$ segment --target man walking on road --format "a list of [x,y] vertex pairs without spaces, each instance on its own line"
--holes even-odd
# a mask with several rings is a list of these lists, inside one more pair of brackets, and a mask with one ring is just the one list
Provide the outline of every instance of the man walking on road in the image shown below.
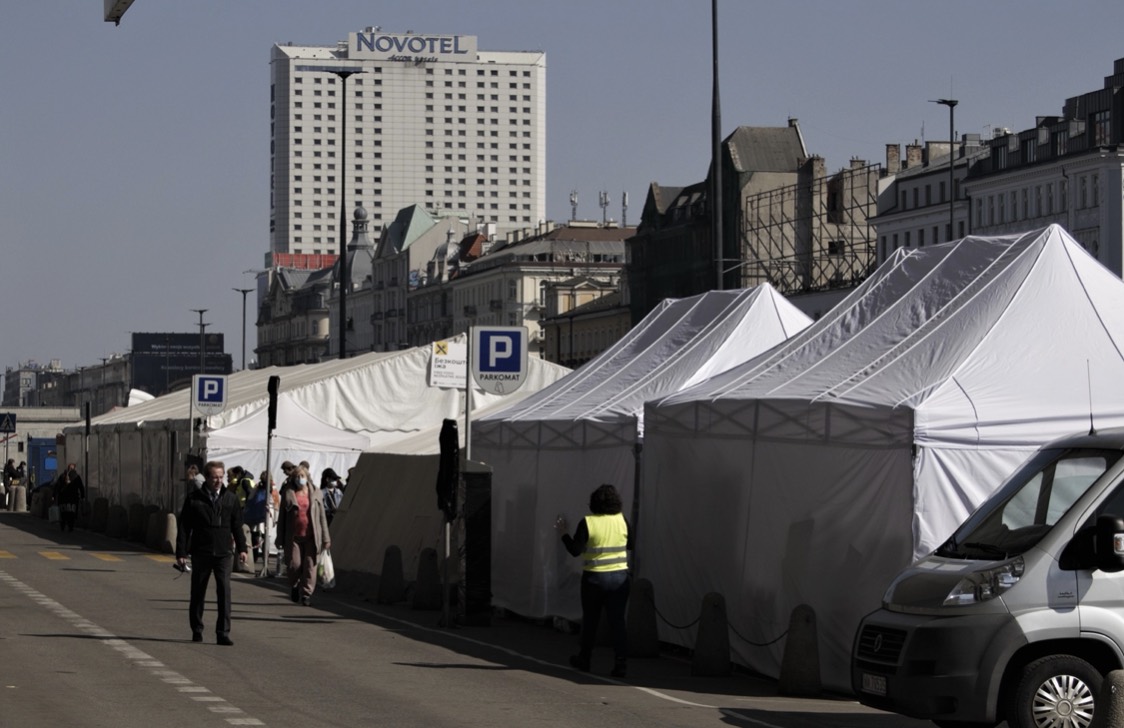
[[203,620],[204,603],[211,574],[215,576],[217,609],[216,636],[218,645],[233,645],[229,635],[231,606],[230,582],[235,550],[241,563],[247,561],[247,545],[243,527],[242,510],[237,495],[222,487],[226,468],[222,462],[212,461],[204,466],[205,484],[186,496],[179,518],[176,549],[177,565],[186,569],[189,553],[191,557],[191,589],[189,619],[193,642],[202,642],[204,625]]

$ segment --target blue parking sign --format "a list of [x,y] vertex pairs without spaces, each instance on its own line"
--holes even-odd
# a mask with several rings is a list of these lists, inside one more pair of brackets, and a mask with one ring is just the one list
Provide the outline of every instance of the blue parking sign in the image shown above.
[[473,377],[480,388],[487,392],[498,394],[508,394],[518,389],[526,378],[527,364],[527,331],[525,327],[472,327],[472,343],[473,347],[471,367]]
[[226,401],[226,375],[193,375],[193,403],[195,410],[205,415],[211,415],[221,413],[225,407]]

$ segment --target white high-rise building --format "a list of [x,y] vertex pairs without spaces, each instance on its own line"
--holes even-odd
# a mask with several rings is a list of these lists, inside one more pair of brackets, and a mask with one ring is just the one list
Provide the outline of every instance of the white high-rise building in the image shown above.
[[472,224],[494,223],[498,232],[534,226],[545,218],[545,53],[478,51],[476,37],[385,33],[369,27],[333,47],[274,45],[271,54],[271,152],[270,265],[281,264],[289,255],[333,255],[340,251],[341,189],[345,223],[358,203],[368,211],[372,235],[377,239],[383,226],[394,220],[399,210],[415,203],[439,215],[457,215]]

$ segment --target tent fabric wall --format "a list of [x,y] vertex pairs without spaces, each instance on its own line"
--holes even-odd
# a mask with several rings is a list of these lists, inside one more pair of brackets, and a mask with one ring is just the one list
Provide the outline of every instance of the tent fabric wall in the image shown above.
[[749,290],[715,291],[685,299],[667,299],[616,344],[567,377],[512,406],[473,423],[473,458],[492,466],[493,603],[526,616],[581,617],[577,586],[581,563],[567,556],[551,526],[561,513],[574,525],[586,513],[589,493],[603,483],[613,483],[620,492],[628,515],[632,516],[639,445],[643,437],[643,402],[670,394],[752,358],[808,326],[812,321],[766,284]]
[[[671,616],[695,612],[706,588],[721,588],[727,599],[732,631],[753,639],[762,625],[784,625],[796,604],[809,603],[817,612],[823,680],[830,687],[849,690],[849,649],[860,617],[875,608],[894,573],[937,545],[1035,448],[1050,439],[1088,428],[1091,411],[1100,426],[1124,425],[1124,283],[1098,264],[1058,226],[1020,235],[965,240],[896,254],[852,294],[805,331],[767,353],[695,387],[647,405],[644,480],[641,495],[643,574],[652,576],[659,608]],[[775,676],[783,643],[766,651],[730,638],[736,652],[750,667]],[[713,521],[727,504],[736,504],[735,520],[717,541]],[[683,493],[685,482],[706,483],[706,496],[698,487]]]
[[393,545],[401,548],[404,574],[407,579],[415,578],[421,549],[430,547],[443,554],[443,514],[437,507],[435,488],[438,460],[435,455],[364,453],[359,458],[347,487],[344,500],[331,523],[333,561],[337,571],[365,574],[381,574],[386,547]]

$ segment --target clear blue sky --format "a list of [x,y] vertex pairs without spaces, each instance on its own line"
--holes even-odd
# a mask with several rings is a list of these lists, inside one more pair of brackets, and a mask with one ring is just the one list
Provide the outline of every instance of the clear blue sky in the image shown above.
[[[207,308],[208,332],[223,332],[237,368],[240,364],[241,296],[230,289],[253,285],[245,270],[261,267],[268,248],[269,50],[275,42],[329,45],[370,24],[391,32],[475,35],[482,50],[545,50],[547,54],[547,209],[550,219],[567,220],[571,188],[579,192],[579,217],[599,220],[598,191],[609,190],[617,220],[622,191],[630,193],[629,223],[638,222],[648,184],[685,185],[705,177],[710,146],[711,70],[710,0],[316,0],[136,0],[119,27],[102,21],[102,0],[3,2],[0,21],[0,365],[59,358],[68,369],[129,349],[130,332],[198,332],[196,308]],[[724,136],[740,125],[777,126],[799,117],[808,149],[835,171],[854,157],[884,162],[884,144],[947,138],[948,110],[926,100],[957,97],[957,132],[990,135],[992,127],[1029,128],[1037,115],[1060,114],[1064,98],[1100,88],[1115,59],[1124,56],[1124,1],[1104,0],[1061,4],[1039,0],[912,2],[905,0],[719,0],[722,122]],[[255,341],[251,304],[249,346]]]

